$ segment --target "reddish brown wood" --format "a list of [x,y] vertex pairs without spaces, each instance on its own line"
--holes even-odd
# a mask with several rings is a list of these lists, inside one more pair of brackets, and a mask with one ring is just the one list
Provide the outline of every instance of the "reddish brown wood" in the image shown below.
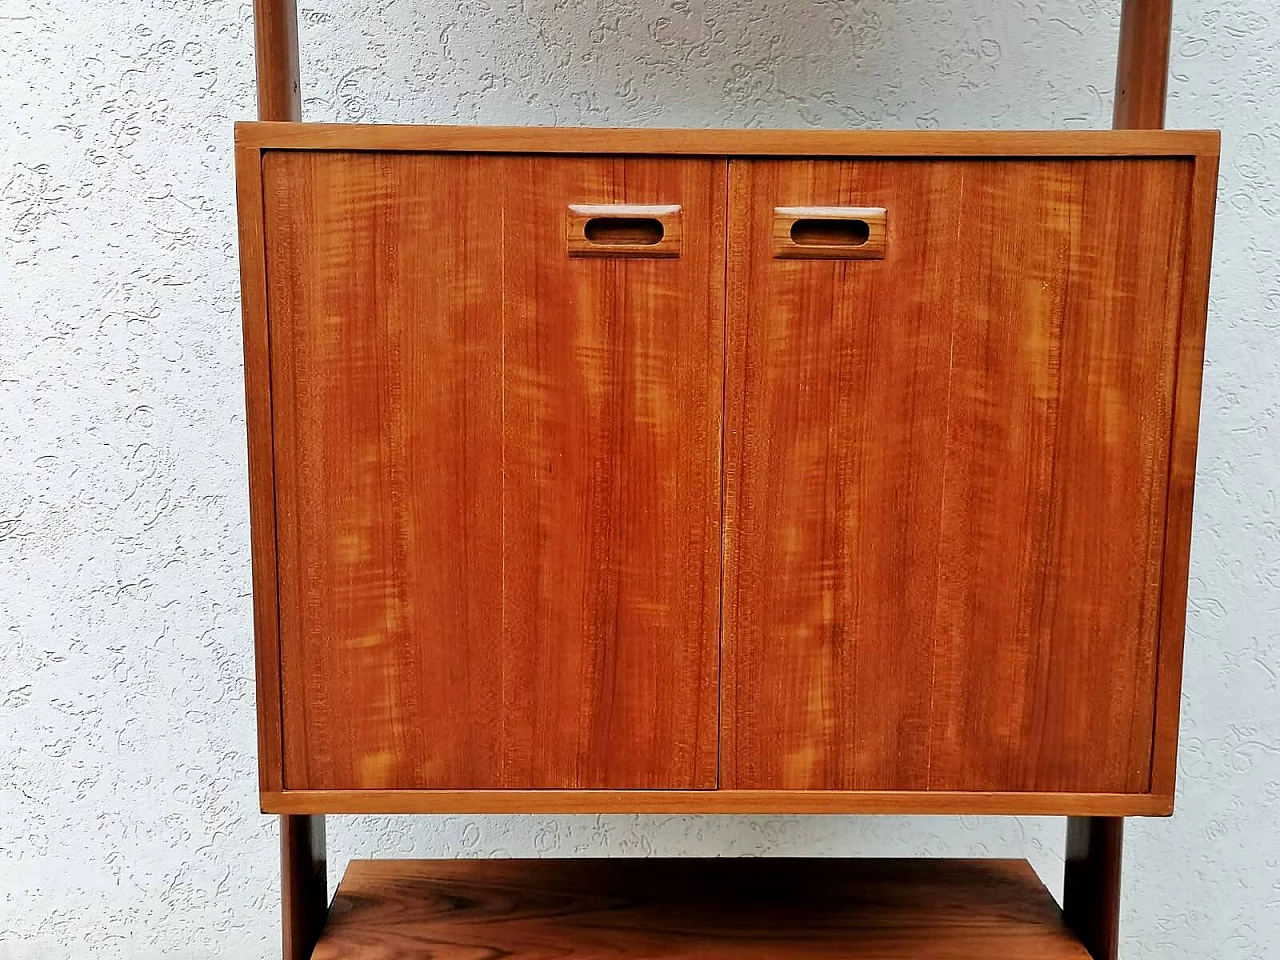
[[566,251],[570,257],[634,258],[680,257],[683,217],[680,205],[580,204],[569,204],[566,214]]
[[1151,791],[1172,797],[1175,790],[1181,686],[1201,395],[1218,170],[1218,159],[1215,155],[1198,161],[1192,186],[1193,204],[1181,319],[1168,498],[1161,608],[1161,636]]
[[775,960],[907,960],[1087,960],[1088,956],[1030,866],[1024,861],[753,859],[700,860],[353,861],[340,887],[314,960],[378,960],[424,956],[439,960],[503,957],[513,960],[569,960],[605,957],[675,960]]
[[[719,532],[725,161],[705,160],[268,152],[264,167],[274,427],[286,788],[713,788],[716,782]],[[571,203],[679,203],[688,230],[676,259],[573,259],[565,251],[566,210]]]
[[1122,818],[1092,817],[1069,818],[1064,885],[1064,914],[1067,922],[1088,950],[1093,960],[1117,960],[1119,943],[1119,925],[1124,822]]
[[[730,277],[727,385],[723,786],[746,789],[1047,791],[1141,793],[1149,790],[1166,486],[1193,163],[1187,159],[1061,161],[734,161],[731,177]],[[876,206],[888,210],[887,259],[841,264],[773,260],[770,233],[775,205]]]
[[328,903],[324,816],[280,816],[282,879],[283,960],[309,960],[324,925]]
[[257,719],[259,785],[263,791],[282,789],[282,734],[280,710],[278,611],[276,591],[276,543],[273,451],[271,431],[271,386],[262,211],[260,150],[240,147],[236,148],[237,198],[239,218],[242,315],[248,456]]
[[1158,129],[1164,125],[1169,64],[1173,0],[1124,0],[1122,7],[1113,125],[1117,129]]
[[293,790],[260,794],[263,810],[276,813],[320,812],[337,814],[548,813],[681,814],[950,814],[1028,816],[1167,816],[1172,810],[1172,797],[1140,793],[1123,794],[945,791],[706,790],[494,790]]
[[801,207],[779,207],[774,209],[773,238],[773,256],[782,259],[819,259],[842,260],[883,259],[885,255],[887,231],[886,212],[879,208]]
[[[1149,787],[1133,790],[1126,788],[1119,792],[1095,789],[1082,789],[1077,786],[1067,786],[1059,793],[1036,787],[1034,792],[1004,788],[993,790],[947,790],[936,784],[929,789],[935,791],[928,796],[920,796],[899,790],[864,789],[850,794],[843,794],[837,791],[819,791],[814,793],[812,805],[806,805],[807,801],[789,801],[786,794],[767,790],[732,790],[725,793],[722,808],[738,810],[751,809],[765,811],[771,809],[855,810],[862,811],[877,809],[904,811],[949,810],[967,796],[973,800],[975,807],[989,812],[1031,811],[1042,812],[1106,814],[1159,814],[1168,812],[1172,794],[1174,766],[1176,755],[1178,669],[1180,665],[1182,622],[1185,605],[1186,548],[1189,541],[1190,519],[1190,491],[1194,473],[1195,441],[1199,393],[1199,369],[1203,348],[1203,323],[1208,275],[1208,259],[1213,210],[1214,174],[1216,167],[1216,139],[1209,135],[1142,132],[1138,133],[1102,133],[1083,136],[1076,134],[1049,135],[1040,133],[1031,139],[1025,136],[1009,135],[1006,150],[1019,156],[1026,156],[1027,152],[1041,151],[1049,156],[1106,156],[1119,147],[1129,145],[1145,156],[1169,155],[1179,149],[1195,150],[1196,154],[1183,160],[1153,161],[1115,161],[1116,163],[1141,164],[1160,162],[1179,167],[1194,165],[1191,190],[1194,209],[1190,211],[1184,229],[1190,245],[1187,249],[1188,268],[1181,283],[1182,304],[1178,331],[1177,375],[1172,416],[1172,453],[1169,465],[1169,481],[1168,500],[1169,522],[1165,531],[1165,550],[1167,554],[1160,596],[1161,638],[1157,656],[1159,664],[1159,682],[1154,696],[1155,700],[1156,735],[1154,742],[1154,758],[1151,764]],[[710,809],[720,801],[702,798],[689,790],[676,790],[664,793],[639,793],[631,795],[605,791],[582,796],[580,800],[574,800],[573,795],[562,792],[515,792],[502,799],[502,795],[489,791],[469,793],[465,790],[447,790],[435,793],[394,792],[382,789],[386,784],[375,777],[369,783],[369,788],[353,792],[345,796],[338,791],[328,790],[311,794],[305,789],[286,789],[281,773],[280,738],[280,678],[278,673],[273,675],[280,653],[279,640],[275,633],[275,601],[271,593],[276,587],[271,573],[275,565],[274,549],[275,533],[272,525],[276,518],[274,512],[275,501],[271,461],[273,440],[270,434],[271,378],[267,363],[268,345],[265,293],[265,263],[262,212],[261,185],[251,182],[261,175],[261,153],[254,147],[242,146],[238,159],[242,221],[243,265],[245,283],[246,339],[246,376],[249,389],[249,422],[251,438],[250,458],[251,476],[251,502],[254,507],[255,610],[259,666],[259,699],[263,798],[273,811],[308,812],[308,803],[314,804],[311,810],[437,810],[494,810],[498,809],[513,810],[527,808],[531,810],[568,809],[584,809],[583,804],[600,803],[602,809],[619,810],[644,809],[681,810]],[[978,138],[955,140],[948,135],[939,135],[935,141],[916,133],[907,139],[848,134],[839,141],[849,152],[860,153],[889,152],[895,150],[907,151],[912,155],[935,155],[946,149],[953,149],[967,156],[973,156],[975,151],[988,154],[999,149],[1001,135],[991,134]],[[659,149],[654,143],[646,144],[642,135],[648,135],[647,131],[588,132],[603,138],[600,143],[612,143],[620,149],[640,151]],[[416,128],[412,131],[392,130],[403,138],[412,135],[417,138],[416,143],[429,135],[447,137],[440,141],[441,149],[458,152],[465,146],[461,132],[456,130],[440,133],[434,130],[422,131]],[[454,265],[442,280],[438,279],[432,297],[447,288],[450,282],[458,287],[458,281],[451,279],[463,276],[466,268],[457,260],[443,256],[429,260],[433,271],[439,272],[441,263]],[[474,135],[478,149],[499,149],[499,144],[512,146],[511,132],[476,131]],[[493,702],[484,698],[470,699],[472,691],[468,690],[465,695],[458,695],[458,714],[477,718]],[[683,136],[679,143],[683,149],[700,152],[722,143],[723,138],[717,139],[712,135],[718,132],[707,132],[708,142],[701,144],[698,131],[692,131]],[[530,149],[552,150],[560,134],[555,131],[531,131],[528,138]],[[365,257],[362,261],[372,273],[368,274],[379,284],[394,278],[395,274],[384,269],[387,260],[380,257]],[[977,671],[976,687],[967,680],[957,681],[973,696],[978,697],[979,709],[975,712],[967,707],[968,715],[976,717],[981,725],[987,721],[981,707],[982,690],[981,683],[985,682],[981,671]],[[948,258],[941,255],[944,246],[949,248],[971,235],[966,224],[957,224],[952,236],[940,238],[938,263],[948,263]],[[317,688],[317,694],[311,697],[313,716],[324,717],[327,708],[324,701],[327,688],[321,683]],[[974,407],[959,418],[949,421],[948,431],[972,430]],[[341,742],[343,723],[364,723],[356,718],[348,718],[343,710],[336,710],[337,718],[323,721],[334,725],[333,729]],[[375,140],[363,127],[351,132],[350,142],[353,147],[366,147]],[[283,132],[294,128],[287,124],[255,125],[254,131],[268,131],[272,137],[288,139]],[[975,160],[969,161],[945,161],[932,164],[944,173],[946,168],[953,165],[962,166],[972,163],[979,166],[997,161]],[[312,747],[305,744],[294,748],[295,761],[306,767]],[[898,223],[890,209],[891,232],[888,247],[891,264],[893,259]],[[1060,164],[1067,166],[1081,165],[1095,167],[1113,161],[1091,160],[1064,160]],[[397,729],[404,731],[411,737],[422,737],[421,725],[401,723]],[[367,705],[373,702],[366,695],[371,689],[375,695],[379,692],[375,686],[366,686],[356,702],[362,704],[361,709],[372,709]],[[458,355],[455,347],[446,342],[437,355],[445,358],[444,367],[448,368],[448,357]],[[564,142],[565,150],[584,149],[587,140],[569,138]],[[477,303],[486,303],[483,298],[490,295],[493,287],[480,285],[474,292]],[[426,740],[421,740],[421,746],[405,748],[415,751],[420,749],[429,757],[435,756],[436,742],[428,750]],[[452,161],[464,165],[479,158],[453,153]],[[838,707],[833,713],[835,723],[845,723],[849,715]],[[534,162],[534,158],[490,157],[510,163],[521,162]],[[442,428],[439,438],[430,442],[447,446],[449,430]],[[547,219],[559,222],[562,231],[565,213],[563,208]],[[447,223],[449,208],[439,208],[440,216],[436,218],[436,224]],[[360,200],[370,204],[381,203],[384,199],[372,193]],[[1089,188],[1095,197],[1100,189],[1103,196],[1116,188],[1102,184],[1097,189]],[[307,294],[323,307],[329,292],[318,294]],[[492,181],[486,179],[483,185],[474,188],[479,196],[488,192]],[[902,735],[909,738],[914,733],[910,716],[902,731]],[[454,729],[448,715],[444,722],[433,726],[435,730]],[[356,681],[357,685],[363,683],[367,685],[374,682],[366,670]],[[615,166],[628,162],[620,159],[605,161],[596,159],[590,163],[609,163]],[[291,687],[294,691],[295,703],[302,702],[298,684],[294,682]],[[324,134],[329,138],[326,142],[331,147],[337,143],[335,131]],[[912,306],[911,292],[902,302],[908,304],[907,315],[919,305]],[[800,143],[799,147],[817,150],[822,144],[815,143]],[[1136,195],[1141,201],[1142,190],[1125,197],[1125,204],[1131,203]],[[1148,302],[1143,304],[1142,310],[1155,313],[1157,307]],[[1000,550],[997,542],[987,556],[999,557]],[[949,581],[951,589],[965,590],[963,582],[956,583]],[[392,156],[405,158],[407,163],[412,160],[413,154],[397,153]],[[360,259],[344,253],[337,257],[334,263],[346,256],[351,262]],[[1165,271],[1176,271],[1177,263],[1172,259]],[[469,181],[454,178],[450,183],[465,186]],[[329,642],[321,634],[310,642],[321,643]],[[812,384],[819,381],[809,380],[806,387],[812,400]],[[740,139],[748,137],[750,132],[737,132],[733,134]],[[1016,650],[998,650],[1001,656],[1011,653],[1018,655]],[[1017,751],[1005,751],[1006,758],[1016,758]],[[1017,384],[1018,380],[1009,378],[998,383]],[[320,755],[328,748],[322,741],[318,747]],[[550,157],[544,157],[540,162],[561,162]],[[617,266],[614,261],[601,261],[602,265]],[[375,767],[382,762],[375,756],[371,764]],[[899,343],[891,349],[911,349]],[[565,234],[561,232],[557,240],[563,245]],[[707,361],[714,373],[716,365],[714,361]],[[713,670],[710,686],[713,691],[715,682]],[[303,715],[301,722],[305,728],[309,722]],[[1108,226],[1104,230],[1124,229],[1122,227]],[[833,147],[837,142],[833,138],[826,146]],[[556,737],[556,742],[563,744],[565,737]],[[724,209],[721,205],[718,214],[723,219]],[[997,762],[992,768],[998,772],[1001,765]],[[766,137],[763,142],[766,146],[773,141]],[[433,371],[438,361],[433,353]],[[691,224],[688,228],[690,236],[695,229]],[[454,738],[450,736],[446,738],[450,744],[454,743]],[[959,354],[962,358],[969,355],[962,350]],[[295,153],[294,143],[287,152]],[[430,272],[421,269],[415,275]],[[482,731],[480,735],[482,743],[486,734]],[[1033,163],[1029,158],[1019,163]],[[287,496],[281,499],[282,504],[289,500]],[[965,197],[965,203],[969,205],[971,198]],[[732,202],[740,205],[741,197]],[[286,205],[286,200],[280,199],[280,205]],[[966,340],[961,346],[972,346]],[[402,294],[393,292],[392,299]],[[703,382],[693,377],[690,382]],[[849,269],[864,265],[849,265]],[[558,283],[553,281],[550,286],[557,287]],[[438,568],[448,570],[448,564]],[[625,133],[629,138],[618,139]],[[998,372],[1002,368],[996,367],[992,372]],[[908,657],[903,663],[911,665]],[[481,721],[475,720],[474,725],[479,726]],[[1033,190],[1030,195],[1034,198],[1037,194]],[[902,695],[891,694],[889,699]],[[268,156],[282,156],[274,152]],[[392,702],[400,702],[393,695]],[[960,575],[966,575],[962,566]],[[605,201],[618,198],[605,197]],[[730,483],[730,496],[734,487]],[[1173,252],[1175,245],[1171,243],[1170,248]],[[1032,263],[1036,262],[1033,250]],[[442,176],[437,181],[449,179]],[[744,148],[751,146],[744,141]],[[929,463],[922,461],[927,469]],[[731,276],[733,282],[740,282]],[[470,356],[476,356],[474,349]],[[542,138],[534,137],[535,132]],[[1112,327],[1111,336],[1116,332]],[[715,309],[708,307],[710,313]],[[334,669],[346,669],[340,666]]]
[[416,151],[637,155],[818,157],[889,156],[949,159],[960,157],[1004,157],[1192,156],[1218,152],[1219,133],[1212,131],[1124,131],[1096,130],[1020,131],[975,131],[687,129],[550,127],[479,127],[475,126],[237,122],[236,143],[266,149]]
[[[1172,798],[1174,790],[1191,522],[1208,288],[1218,157],[1201,157],[1193,173],[1187,261],[1183,279],[1166,513],[1166,535],[1163,558],[1152,761],[1149,789]],[[1093,960],[1118,960],[1123,834],[1122,817],[1073,817],[1069,818],[1063,905],[1068,922],[1087,947]],[[1123,0],[1113,125],[1118,130],[1163,128],[1166,109],[1173,0]]]
[[295,0],[254,0],[255,53],[259,119],[263,121],[283,121],[296,122],[301,120],[301,107],[296,4]]

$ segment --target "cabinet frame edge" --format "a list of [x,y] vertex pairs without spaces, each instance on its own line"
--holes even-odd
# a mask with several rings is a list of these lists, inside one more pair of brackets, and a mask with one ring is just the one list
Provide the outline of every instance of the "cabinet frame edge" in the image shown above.
[[777,791],[773,790],[706,790],[305,790],[261,791],[260,802],[263,813],[286,814],[314,813],[335,814],[561,814],[584,813],[668,814],[874,814],[1162,817],[1172,813],[1173,796],[1152,794],[1025,793],[1007,792]]
[[1189,571],[1207,319],[1219,165],[1218,154],[1195,157],[1188,208],[1188,237],[1181,293],[1165,513],[1165,534],[1161,574],[1156,660],[1156,675],[1150,791],[1172,797],[1175,791]]
[[908,131],[886,130],[773,130],[464,126],[308,123],[245,121],[235,123],[236,146],[266,150],[336,150],[432,152],[605,154],[669,156],[854,157],[890,156],[923,158],[1217,156],[1220,150],[1220,133],[1213,130],[1020,130]]
[[282,676],[280,654],[274,439],[271,382],[262,155],[260,149],[236,146],[235,161],[242,309],[252,588],[259,782],[263,790],[283,789],[283,761]]
[[[1218,131],[780,131],[466,127],[240,122],[236,124],[235,164],[245,369],[260,797],[264,813],[591,812],[957,813],[1086,816],[1169,816],[1173,811],[1193,501],[1220,146]],[[289,790],[284,787],[283,697],[276,557],[276,511],[262,162],[266,151],[279,149],[571,153],[787,157],[796,156],[1025,159],[1186,158],[1194,163],[1189,212],[1189,241],[1183,277],[1171,441],[1164,562],[1161,578],[1150,792],[1141,794],[961,792],[670,790],[638,791],[552,790]]]

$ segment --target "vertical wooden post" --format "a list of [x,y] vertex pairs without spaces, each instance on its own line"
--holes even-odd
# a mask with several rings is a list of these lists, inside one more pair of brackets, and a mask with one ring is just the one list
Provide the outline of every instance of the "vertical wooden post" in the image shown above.
[[[324,816],[285,815],[280,817],[280,834],[282,897],[282,950],[284,960],[309,960],[324,924],[328,901]],[[301,111],[296,0],[254,0],[254,25],[258,115],[260,120],[300,122]]]
[[309,960],[324,925],[328,901],[325,843],[325,821],[323,816],[285,815],[280,817],[282,881],[283,933],[283,960]]
[[1064,888],[1064,917],[1094,960],[1117,960],[1119,944],[1120,885],[1121,877],[1124,819],[1116,817],[1069,817]]
[[301,120],[301,104],[299,70],[297,20],[295,0],[254,0],[255,52],[259,119],[264,120],[297,122]]
[[1169,64],[1173,0],[1124,0],[1122,8],[1113,125],[1114,129],[1158,129],[1164,125]]

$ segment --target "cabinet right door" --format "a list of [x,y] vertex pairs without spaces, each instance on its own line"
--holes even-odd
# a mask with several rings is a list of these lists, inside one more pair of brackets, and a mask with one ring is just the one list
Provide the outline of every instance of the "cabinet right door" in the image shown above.
[[731,165],[726,410],[722,787],[741,789],[1147,792],[1151,775],[1162,554],[1179,315],[1193,163],[1183,158],[1050,159],[735,160]]

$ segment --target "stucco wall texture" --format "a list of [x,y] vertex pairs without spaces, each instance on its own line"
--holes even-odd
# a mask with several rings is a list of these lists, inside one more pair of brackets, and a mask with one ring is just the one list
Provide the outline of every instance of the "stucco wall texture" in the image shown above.
[[[0,960],[278,957],[276,821],[257,814],[244,429],[232,172],[232,121],[254,115],[248,0],[0,0]],[[1118,0],[301,0],[305,113],[311,120],[616,125],[952,128],[1106,126],[1110,115]],[[1171,820],[1130,821],[1123,918],[1125,960],[1280,957],[1280,289],[1280,7],[1271,0],[1177,2],[1169,125],[1225,130],[1195,525],[1178,810]],[[331,875],[352,855],[1027,855],[1057,889],[1064,821],[1045,819],[724,817],[330,818]]]

